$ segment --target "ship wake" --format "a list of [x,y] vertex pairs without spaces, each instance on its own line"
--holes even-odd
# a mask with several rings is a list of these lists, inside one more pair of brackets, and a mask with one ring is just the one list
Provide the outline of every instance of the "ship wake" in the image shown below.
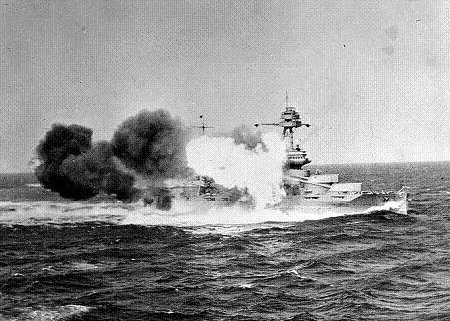
[[0,224],[11,225],[36,225],[49,224],[54,225],[93,222],[105,222],[115,224],[128,224],[149,226],[154,225],[187,226],[220,225],[238,225],[255,224],[267,222],[299,222],[309,220],[319,220],[333,217],[357,214],[371,214],[375,212],[392,212],[406,214],[402,209],[403,203],[399,201],[388,202],[382,206],[373,207],[361,213],[347,213],[330,210],[319,212],[313,209],[307,209],[287,211],[274,208],[251,208],[239,203],[229,206],[224,206],[175,200],[170,210],[159,210],[153,207],[147,207],[141,202],[127,204],[121,203],[80,203],[74,202],[66,203],[44,202],[0,202]]

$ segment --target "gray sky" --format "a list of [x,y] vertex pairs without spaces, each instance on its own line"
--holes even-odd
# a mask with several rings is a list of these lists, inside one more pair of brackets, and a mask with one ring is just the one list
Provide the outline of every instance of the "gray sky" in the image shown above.
[[450,57],[450,10],[448,1],[427,0],[407,1],[262,1],[92,1],[35,1],[1,0],[0,17],[0,172],[28,171],[35,147],[53,122],[76,123],[93,128],[95,140],[110,139],[116,127],[125,119],[143,109],[165,108],[189,125],[198,124],[198,114],[204,114],[209,125],[216,127],[216,131],[228,131],[237,125],[276,120],[284,104],[284,90],[289,90],[291,102],[313,127],[301,131],[308,137],[304,145],[314,163],[450,160]]

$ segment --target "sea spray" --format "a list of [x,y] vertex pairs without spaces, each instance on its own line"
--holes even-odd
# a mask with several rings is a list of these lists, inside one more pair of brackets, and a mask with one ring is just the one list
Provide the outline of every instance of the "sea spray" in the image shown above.
[[252,150],[247,149],[245,144],[236,145],[232,137],[211,137],[203,136],[192,140],[187,144],[186,151],[188,166],[201,175],[206,175],[212,177],[217,183],[229,188],[236,186],[240,188],[248,188],[249,193],[253,196],[257,209],[262,209],[268,204],[274,204],[280,201],[284,195],[284,191],[281,187],[282,177],[282,168],[285,161],[285,145],[280,136],[276,133],[267,133],[261,136],[265,146],[261,144]]

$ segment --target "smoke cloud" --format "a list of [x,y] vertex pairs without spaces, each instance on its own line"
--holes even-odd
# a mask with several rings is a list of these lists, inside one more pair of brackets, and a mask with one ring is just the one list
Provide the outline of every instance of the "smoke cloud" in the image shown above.
[[83,126],[54,124],[51,129],[37,147],[37,153],[41,163],[35,170],[36,175],[44,188],[57,192],[63,197],[78,200],[88,199],[101,193],[115,194],[118,199],[130,200],[137,195],[137,189],[133,187],[135,182],[135,174],[139,174],[150,180],[151,185],[162,187],[163,180],[167,178],[182,178],[193,173],[187,166],[185,150],[188,138],[187,131],[179,119],[172,117],[167,111],[161,110],[155,111],[142,111],[138,114],[127,119],[119,127],[115,133],[111,142],[104,141],[92,144],[92,130]]
[[282,166],[285,161],[285,146],[283,141],[279,135],[275,133],[267,133],[261,137],[267,146],[267,151],[263,151],[262,147],[251,150],[244,144],[236,145],[235,141],[230,137],[208,137],[204,136],[191,140],[187,147],[187,157],[189,166],[195,170],[198,174],[210,176],[219,184],[227,188],[246,188],[255,201],[257,208],[263,208],[268,204],[276,204],[285,193],[280,186],[282,179]]
[[84,153],[91,148],[91,144],[92,130],[83,126],[75,125],[66,126],[61,124],[54,124],[51,129],[37,147],[37,153],[39,158],[42,163],[36,168],[35,172],[38,179],[41,183],[43,187],[59,193],[61,196],[76,199],[80,199],[87,198],[92,196],[92,192],[88,190],[81,190],[72,182],[67,180],[60,170],[60,168],[65,159],[71,155],[76,156]]
[[[138,175],[154,187],[147,192],[160,208],[169,209],[171,201],[164,188],[164,180],[171,178],[183,178],[194,174],[194,170],[199,174],[212,176],[222,188],[220,193],[226,193],[228,199],[235,201],[243,196],[242,189],[246,188],[261,203],[279,192],[276,184],[280,182],[278,177],[267,177],[266,171],[278,176],[280,159],[275,160],[277,153],[269,152],[278,150],[279,140],[270,136],[263,136],[252,128],[243,125],[234,129],[228,138],[221,137],[211,138],[204,137],[188,143],[188,132],[179,119],[173,117],[165,110],[148,111],[144,110],[126,120],[119,126],[110,142],[104,141],[92,144],[92,130],[83,126],[55,124],[38,146],[37,151],[41,163],[36,169],[36,175],[43,186],[57,192],[64,197],[76,200],[88,199],[102,193],[115,194],[118,199],[129,200],[137,195],[137,189],[133,187]],[[186,152],[187,146],[190,154],[189,167]],[[218,162],[211,163],[211,158],[216,158]]]
[[89,191],[92,196],[99,194],[101,192],[109,194],[116,194],[118,199],[131,199],[136,192],[133,188],[134,180],[134,176],[123,172],[118,169],[111,145],[106,140],[95,144],[93,148],[84,153],[77,156],[71,155],[62,162],[61,169],[62,174],[70,181],[83,190]]
[[41,163],[36,169],[35,173],[42,186],[58,193],[63,197],[78,200],[88,199],[102,192],[110,194],[116,194],[118,199],[130,199],[136,191],[133,187],[134,177],[118,169],[111,145],[107,142],[100,142],[92,146],[92,130],[83,126],[54,124],[51,129],[37,147],[37,153]]
[[129,118],[123,122],[113,136],[112,143],[114,154],[121,160],[124,165],[149,178],[158,179],[181,177],[185,176],[189,172],[186,159],[185,150],[188,138],[187,131],[179,119],[172,117],[166,110],[146,111],[145,110],[134,116]]
[[231,133],[231,137],[233,138],[236,145],[244,145],[246,149],[250,150],[254,150],[260,145],[263,151],[267,151],[267,147],[264,141],[263,141],[261,132],[257,131],[253,128],[245,125],[241,125],[241,126],[234,128]]

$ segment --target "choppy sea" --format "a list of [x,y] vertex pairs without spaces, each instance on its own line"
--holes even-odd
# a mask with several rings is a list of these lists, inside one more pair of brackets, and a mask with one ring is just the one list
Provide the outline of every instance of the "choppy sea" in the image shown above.
[[182,221],[161,218],[171,213],[146,213],[147,209],[131,204],[77,203],[66,201],[41,188],[26,176],[1,175],[0,190],[0,320],[450,320],[450,162],[425,163],[321,166],[324,172],[340,172],[342,181],[363,181],[367,190],[399,190],[403,185],[410,186],[409,215],[379,212],[348,216],[317,217],[305,214],[300,221],[279,222],[265,213],[258,222],[254,213],[247,223],[244,211],[236,222],[218,219],[228,214],[223,211],[207,224],[189,224],[189,215],[184,215]]

